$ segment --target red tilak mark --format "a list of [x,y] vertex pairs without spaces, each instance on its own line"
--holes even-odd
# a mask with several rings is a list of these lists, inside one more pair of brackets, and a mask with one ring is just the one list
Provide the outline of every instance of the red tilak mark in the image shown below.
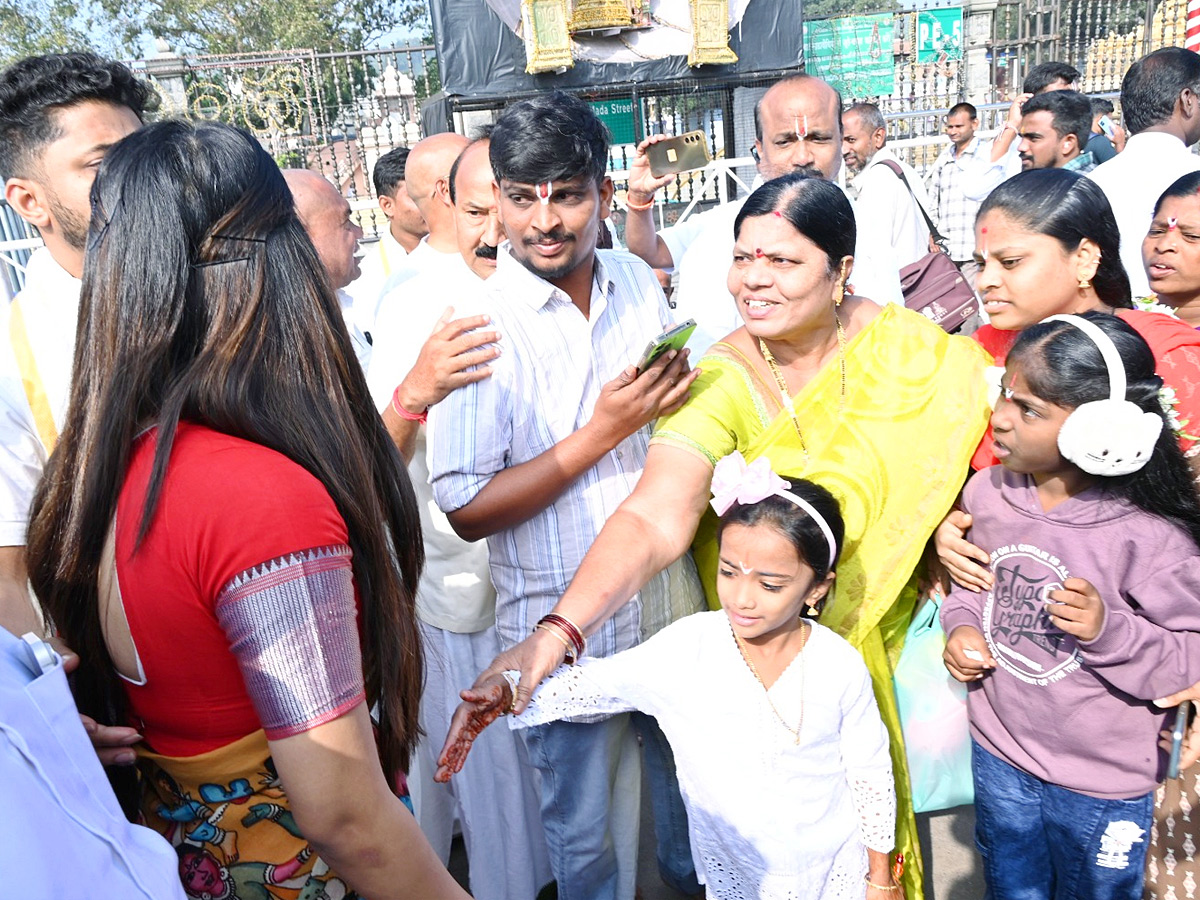
[[1175,230],[1177,227],[1177,217],[1169,217],[1167,221],[1167,231]]
[[762,258],[764,255],[761,249],[762,248],[755,248],[755,252],[756,258]]
[[783,217],[781,212],[777,210],[773,210],[773,215],[782,219]]

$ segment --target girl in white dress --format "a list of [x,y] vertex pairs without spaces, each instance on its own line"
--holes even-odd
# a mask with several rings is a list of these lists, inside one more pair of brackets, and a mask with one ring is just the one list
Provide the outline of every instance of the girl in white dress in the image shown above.
[[[524,714],[511,720],[514,729],[561,719],[587,721],[634,709],[656,716],[674,751],[697,871],[709,897],[728,900],[893,900],[902,896],[890,860],[894,834],[895,801],[887,735],[878,712],[868,672],[860,655],[834,632],[802,616],[818,612],[832,585],[844,525],[836,502],[826,490],[808,481],[785,482],[762,457],[749,467],[737,452],[719,462],[713,477],[714,507],[721,516],[718,591],[723,610],[696,614],[676,622],[637,647],[604,659],[583,658],[575,666],[562,666],[540,685]],[[463,694],[441,757],[440,781],[461,769],[475,735],[511,707],[518,673],[494,674]]]

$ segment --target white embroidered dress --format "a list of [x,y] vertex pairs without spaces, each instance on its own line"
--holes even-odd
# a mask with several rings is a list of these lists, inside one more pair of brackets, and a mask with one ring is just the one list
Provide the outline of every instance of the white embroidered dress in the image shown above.
[[[866,847],[888,853],[894,846],[895,801],[887,734],[879,716],[866,666],[858,652],[832,631],[816,623],[803,652],[803,670],[798,656],[766,694],[743,660],[723,611],[699,613],[675,622],[643,644],[605,659],[586,658],[576,667],[561,667],[537,689],[526,713],[509,721],[514,729],[575,716],[640,710],[656,717],[674,751],[698,876],[706,883],[708,897],[723,900],[861,900],[865,895]],[[771,703],[791,726],[800,721],[803,704],[800,746],[775,716]]]

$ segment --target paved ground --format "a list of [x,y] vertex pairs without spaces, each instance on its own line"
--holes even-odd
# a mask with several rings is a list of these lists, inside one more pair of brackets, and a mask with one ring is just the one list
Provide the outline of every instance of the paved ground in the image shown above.
[[[974,815],[972,807],[962,807],[954,810],[918,816],[918,827],[926,861],[926,897],[930,900],[983,900],[984,884],[979,859],[973,844]],[[641,900],[687,900],[686,896],[665,885],[658,876],[655,854],[652,813],[648,799],[650,793],[644,785],[638,881]],[[467,884],[467,866],[461,840],[456,838],[449,868],[461,884]]]

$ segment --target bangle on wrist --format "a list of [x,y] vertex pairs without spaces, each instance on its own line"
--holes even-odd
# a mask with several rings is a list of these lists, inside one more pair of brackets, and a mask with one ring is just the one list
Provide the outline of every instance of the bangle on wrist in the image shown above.
[[626,199],[626,205],[628,209],[636,211],[645,211],[651,209],[655,203],[655,195],[651,193],[649,200],[643,204],[637,204],[632,201],[632,192],[628,192]]
[[547,624],[540,622],[535,625],[535,631],[540,630],[550,634],[563,644],[565,651],[564,661],[569,665],[574,665],[578,658],[574,654],[574,648],[565,636],[556,629]]
[[545,630],[551,630],[548,626],[552,627],[552,633],[564,640],[568,650],[568,663],[572,665],[585,655],[586,643],[581,629],[574,623],[565,617],[554,613],[549,613],[540,619],[535,628],[541,628]]
[[394,412],[403,419],[409,421],[414,421],[423,424],[427,422],[428,412],[428,407],[419,413],[415,413],[411,412],[404,407],[399,398],[400,388],[398,385],[392,396],[391,405]]
[[869,875],[864,877],[864,881],[868,887],[883,891],[895,892],[900,890],[900,886],[898,884],[894,884],[886,886],[871,881]]

